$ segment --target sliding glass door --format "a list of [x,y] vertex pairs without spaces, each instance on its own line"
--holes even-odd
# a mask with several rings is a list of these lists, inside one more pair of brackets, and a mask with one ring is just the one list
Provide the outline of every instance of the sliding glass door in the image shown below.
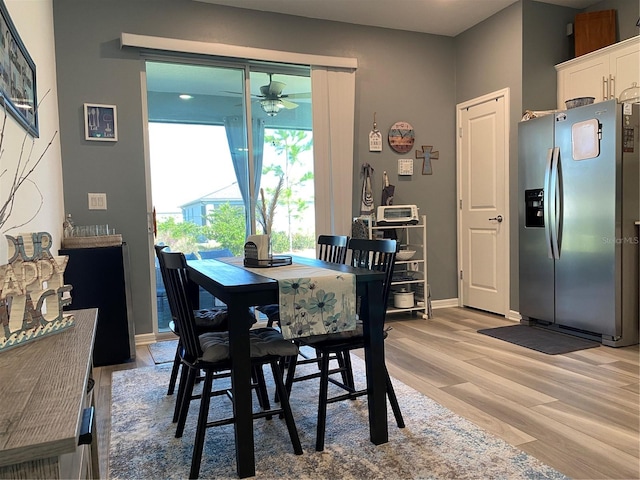
[[[264,64],[236,64],[186,63],[151,59],[146,62],[150,186],[156,226],[155,243],[168,245],[172,250],[181,251],[189,258],[213,258],[220,256],[241,255],[246,236],[251,233],[270,233],[274,253],[293,251],[313,256],[315,243],[313,169],[313,138],[311,128],[311,85],[308,68],[304,69]],[[160,274],[156,271],[158,332],[166,331],[170,317]],[[200,300],[203,308],[213,305],[217,301],[202,292]]]

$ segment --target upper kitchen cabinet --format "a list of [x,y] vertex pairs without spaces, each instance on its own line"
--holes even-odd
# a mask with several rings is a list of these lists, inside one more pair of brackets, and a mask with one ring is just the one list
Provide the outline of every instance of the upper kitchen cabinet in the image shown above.
[[640,83],[640,35],[601,49],[560,64],[556,65],[558,84],[557,100],[559,109],[566,109],[564,101],[579,97],[594,97],[596,102],[617,98],[623,90],[631,86],[634,81]]

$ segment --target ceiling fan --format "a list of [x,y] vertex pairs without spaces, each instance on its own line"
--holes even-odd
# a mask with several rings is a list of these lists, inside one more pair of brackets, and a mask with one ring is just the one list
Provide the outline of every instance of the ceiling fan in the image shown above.
[[287,84],[272,79],[273,74],[269,74],[269,83],[260,87],[260,95],[257,95],[262,109],[270,116],[275,116],[281,109],[293,109],[298,107],[298,104],[286,99],[291,96],[290,95],[282,93]]

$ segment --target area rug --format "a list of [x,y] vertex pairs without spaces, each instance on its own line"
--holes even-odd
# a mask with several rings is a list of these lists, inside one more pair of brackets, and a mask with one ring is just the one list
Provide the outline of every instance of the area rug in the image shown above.
[[[393,379],[406,426],[403,430],[397,428],[389,411],[389,443],[376,446],[369,441],[366,398],[329,404],[325,452],[315,452],[315,442],[317,381],[307,381],[294,384],[291,402],[304,453],[299,456],[294,455],[283,419],[256,420],[254,424],[256,469],[256,478],[263,479],[480,479],[567,479],[564,475],[480,428],[398,381]],[[178,479],[188,477],[198,406],[192,405],[183,438],[174,438],[175,426],[171,421],[175,396],[166,396],[166,388],[171,365],[163,364],[159,366],[113,372],[112,382],[112,420],[109,462],[109,479]],[[237,479],[233,427],[229,425],[208,429],[199,478]],[[212,401],[211,417],[222,409],[229,414],[231,406],[227,397],[218,397]],[[358,357],[352,357],[356,382],[364,382],[364,364]]]
[[159,364],[173,362],[175,357],[177,345],[177,340],[170,340],[166,341],[162,341],[150,344],[148,346],[149,351],[152,357],[155,364]]
[[598,347],[600,343],[593,341],[551,330],[518,324],[487,329],[478,330],[478,333],[484,334],[517,345],[552,355],[568,353],[580,350]]

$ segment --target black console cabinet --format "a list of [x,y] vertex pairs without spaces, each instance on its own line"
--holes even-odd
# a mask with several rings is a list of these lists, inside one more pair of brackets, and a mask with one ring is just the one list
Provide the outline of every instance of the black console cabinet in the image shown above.
[[65,284],[72,284],[71,298],[73,302],[64,309],[75,310],[93,308],[98,308],[98,320],[93,355],[93,366],[102,366],[128,362],[131,358],[131,351],[127,296],[126,245],[119,246],[86,248],[68,248],[60,250],[58,254],[68,256],[68,262],[64,275]]

